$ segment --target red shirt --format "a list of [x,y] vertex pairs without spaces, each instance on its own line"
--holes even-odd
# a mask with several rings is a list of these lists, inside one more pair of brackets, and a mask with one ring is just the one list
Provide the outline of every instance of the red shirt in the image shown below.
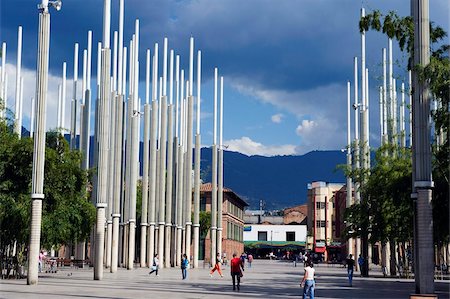
[[240,258],[238,257],[236,257],[232,259],[230,263],[231,265],[231,273],[240,273],[241,271],[242,262]]

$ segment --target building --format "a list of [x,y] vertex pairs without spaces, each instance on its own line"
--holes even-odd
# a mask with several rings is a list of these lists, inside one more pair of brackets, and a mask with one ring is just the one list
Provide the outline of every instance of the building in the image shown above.
[[289,208],[284,209],[283,214],[283,223],[286,224],[298,224],[307,225],[308,206],[307,204],[303,204],[303,205],[296,206]]
[[345,256],[345,244],[340,235],[343,228],[341,222],[343,222],[343,215],[342,204],[345,209],[345,198],[339,197],[337,201],[335,193],[343,188],[344,184],[336,183],[318,182],[314,182],[308,185],[308,215],[307,219],[308,227],[308,248],[317,254],[322,256],[325,261],[342,260]]
[[280,224],[282,225],[260,224],[246,224],[244,230],[244,243],[247,251],[255,255],[256,258],[263,258],[268,256],[270,252],[272,252],[279,257],[283,256],[288,252],[296,252],[305,250],[307,231],[307,225],[288,225]]
[[[223,192],[222,215],[222,251],[228,255],[225,256],[230,257],[234,252],[241,253],[244,251],[243,235],[244,225],[244,209],[249,205],[230,189],[224,187]],[[211,211],[212,187],[212,183],[207,183],[200,186],[200,211]],[[200,259],[204,259],[207,263],[210,259],[211,245],[210,232],[208,232],[205,238],[200,241]]]

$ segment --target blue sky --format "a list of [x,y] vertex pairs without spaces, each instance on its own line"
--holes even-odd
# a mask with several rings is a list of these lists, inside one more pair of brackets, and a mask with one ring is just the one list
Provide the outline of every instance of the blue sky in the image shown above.
[[[212,111],[213,69],[216,65],[225,79],[224,140],[229,149],[248,154],[275,155],[302,154],[312,150],[340,149],[346,146],[346,81],[350,79],[353,85],[353,57],[361,55],[358,22],[361,4],[369,12],[375,8],[383,11],[396,10],[399,15],[408,15],[410,1],[402,0],[367,1],[333,0],[273,1],[265,0],[202,0],[192,1],[170,0],[126,0],[124,44],[128,44],[134,29],[134,20],[139,17],[141,26],[141,42],[140,53],[141,71],[140,96],[144,99],[145,65],[145,50],[158,42],[161,48],[163,37],[169,37],[169,47],[181,55],[182,66],[187,70],[189,37],[194,36],[196,49],[202,50],[203,57],[202,114],[202,142],[206,147],[212,143]],[[61,12],[51,11],[50,73],[47,127],[56,127],[57,86],[60,82],[63,60],[68,63],[68,103],[71,95],[73,66],[73,47],[75,42],[80,43],[80,54],[87,44],[87,30],[93,30],[93,78],[96,73],[96,44],[101,40],[103,0],[83,1],[65,0]],[[30,98],[34,96],[38,16],[36,5],[41,1],[5,0],[0,2],[0,41],[7,41],[8,104],[13,104],[14,98],[17,27],[23,25],[23,73],[25,82],[24,101],[24,125],[28,126],[31,109]],[[367,66],[369,70],[370,91],[371,145],[378,146],[378,86],[381,73],[381,49],[388,46],[386,38],[379,33],[369,32],[367,36]],[[449,32],[449,17],[450,5],[448,0],[431,0],[430,5],[430,18]],[[399,83],[405,79],[404,66],[407,58],[396,49],[395,57],[398,62],[395,71]],[[112,32],[118,28],[118,0],[112,0]],[[82,73],[80,55],[79,78]],[[66,115],[70,106],[66,104]]]

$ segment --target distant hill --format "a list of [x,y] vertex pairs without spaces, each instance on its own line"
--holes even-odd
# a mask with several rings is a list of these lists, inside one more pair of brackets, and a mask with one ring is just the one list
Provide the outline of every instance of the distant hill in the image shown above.
[[[321,181],[337,183],[345,183],[345,178],[342,171],[336,169],[337,165],[346,163],[345,153],[338,151],[313,151],[301,156],[275,156],[271,157],[259,156],[249,156],[236,152],[224,151],[224,185],[231,189],[249,203],[251,209],[259,209],[259,200],[264,200],[268,209],[280,209],[305,203],[307,199],[307,184],[313,181]],[[211,148],[201,148],[201,177],[204,182],[211,182],[211,170],[212,152]],[[91,168],[93,163],[93,138],[91,135],[90,160]],[[143,155],[143,144],[141,141],[139,158],[141,162]],[[142,162],[139,169],[142,176]],[[77,136],[76,144],[79,141]]]
[[[337,183],[345,183],[345,178],[342,170],[336,170],[337,165],[346,163],[345,153],[338,151],[313,151],[301,156],[275,156],[271,157],[257,156],[248,156],[236,152],[224,151],[224,185],[234,191],[241,196],[250,204],[250,208],[258,208],[260,199],[265,200],[267,209],[280,209],[305,203],[307,198],[307,184],[313,181],[321,181]],[[201,153],[202,180],[211,182],[211,167],[212,153],[211,148],[203,148]]]

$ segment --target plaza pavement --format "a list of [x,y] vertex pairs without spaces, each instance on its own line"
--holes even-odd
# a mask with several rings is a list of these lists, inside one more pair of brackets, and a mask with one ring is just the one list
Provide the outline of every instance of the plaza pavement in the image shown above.
[[[301,298],[300,280],[303,275],[303,266],[293,267],[293,264],[281,261],[255,260],[251,268],[246,268],[239,293],[233,292],[228,266],[223,269],[224,278],[220,278],[217,273],[210,277],[208,268],[192,269],[188,271],[188,279],[183,281],[180,269],[161,269],[158,277],[148,275],[149,270],[138,268],[134,270],[119,269],[117,273],[112,274],[105,269],[103,281],[93,281],[93,269],[76,269],[66,268],[52,274],[44,273],[40,274],[38,286],[26,286],[26,280],[0,280],[0,298],[22,299],[33,298],[59,299],[78,298],[101,298],[105,299],[122,298],[193,298]],[[370,278],[360,278],[359,273],[355,273],[353,287],[347,287],[346,270],[340,266],[330,267],[323,265],[316,265],[316,298],[409,298],[409,294],[414,293],[414,281],[409,279],[382,278],[380,271],[372,270]],[[450,281],[436,281],[436,292],[440,299],[449,299]]]

